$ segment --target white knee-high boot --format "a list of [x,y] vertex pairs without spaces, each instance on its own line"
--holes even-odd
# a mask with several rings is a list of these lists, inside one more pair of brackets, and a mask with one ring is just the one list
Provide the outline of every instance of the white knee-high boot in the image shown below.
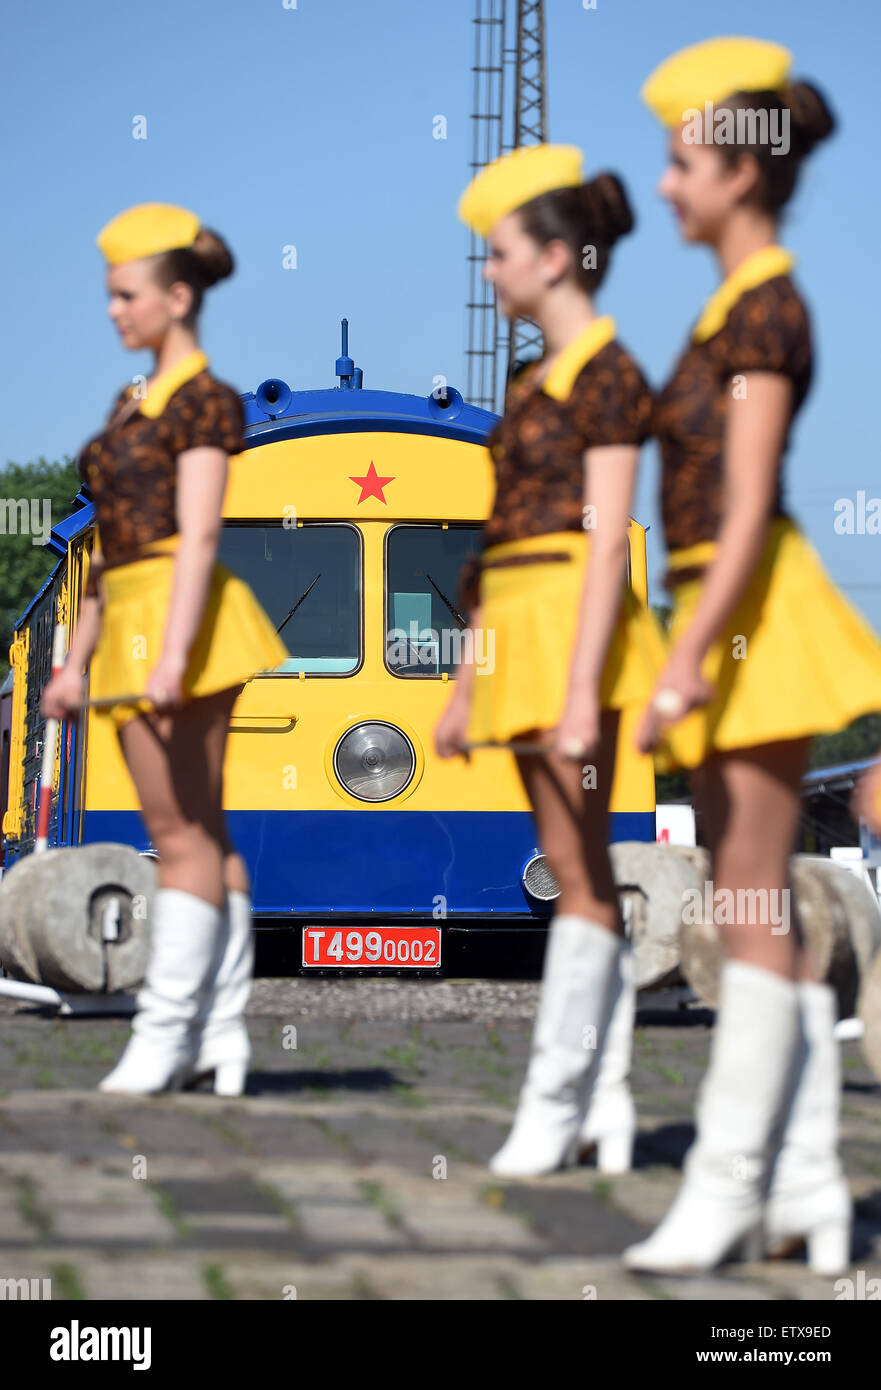
[[697,1111],[697,1138],[685,1161],[683,1182],[667,1215],[649,1238],[623,1252],[627,1267],[662,1272],[695,1273],[714,1268],[739,1246],[753,1255],[760,1254],[762,1210],[780,1140],[801,1038],[797,984],[770,971],[743,961],[728,961],[722,968],[719,1007],[709,1068],[701,1088]]
[[232,889],[227,895],[227,907],[225,915],[226,947],[216,978],[206,1000],[199,1051],[192,1075],[194,1079],[214,1072],[214,1094],[234,1097],[243,1093],[250,1056],[250,1043],[243,1015],[248,1001],[253,976],[254,950],[250,894]]
[[145,981],[137,997],[138,1011],[134,1019],[132,1036],[118,1065],[99,1085],[99,1090],[137,1094],[147,1094],[179,1088],[192,1065],[198,1041],[196,1022],[210,982],[217,970],[223,942],[222,912],[211,903],[182,890],[161,887],[156,894],[152,914],[149,958]]
[[611,1017],[600,1058],[588,1108],[579,1137],[580,1146],[596,1145],[598,1170],[610,1174],[630,1171],[636,1126],[636,1112],[628,1081],[631,1064],[636,998],[633,951],[629,941],[620,952],[618,978]]
[[607,929],[583,917],[564,913],[553,918],[546,950],[540,999],[528,1066],[512,1131],[502,1148],[490,1160],[489,1169],[499,1176],[533,1176],[551,1172],[574,1159],[581,1125],[596,1072],[598,1056],[609,1025],[623,939]]
[[843,1273],[849,1267],[852,1203],[838,1154],[838,1135],[841,1083],[839,1045],[834,1035],[837,1009],[834,991],[828,985],[801,981],[797,987],[805,1038],[798,1058],[797,1086],[785,1128],[783,1143],[775,1166],[765,1214],[765,1230],[769,1250],[803,1237],[807,1243],[808,1263],[816,1273],[830,1276]]

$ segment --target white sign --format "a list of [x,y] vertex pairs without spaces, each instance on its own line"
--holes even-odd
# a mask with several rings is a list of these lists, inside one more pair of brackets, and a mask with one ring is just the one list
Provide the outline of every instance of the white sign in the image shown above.
[[656,808],[656,841],[660,843],[695,846],[696,842],[694,809],[691,805],[669,804],[658,804]]

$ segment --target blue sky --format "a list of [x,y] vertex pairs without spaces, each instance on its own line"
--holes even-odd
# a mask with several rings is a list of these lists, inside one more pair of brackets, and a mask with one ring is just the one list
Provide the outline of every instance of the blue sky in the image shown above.
[[[350,320],[350,351],[372,387],[428,394],[438,373],[465,387],[467,230],[455,218],[456,201],[470,174],[474,0],[300,0],[289,10],[278,0],[153,0],[145,7],[96,0],[70,5],[16,6],[7,18],[2,110],[6,211],[0,234],[6,276],[4,333],[0,345],[0,464],[72,455],[101,422],[120,385],[151,365],[149,354],[126,354],[106,317],[103,263],[93,238],[104,223],[130,204],[155,200],[184,204],[224,235],[238,258],[237,275],[206,296],[202,339],[217,375],[244,391],[275,375],[297,388],[333,386],[341,316]],[[797,275],[813,314],[817,344],[817,379],[797,425],[787,471],[789,504],[836,579],[875,626],[881,629],[881,536],[835,534],[835,500],[881,494],[875,456],[878,431],[876,250],[881,198],[874,163],[879,7],[852,0],[830,7],[819,0],[742,0],[735,10],[717,0],[598,0],[591,11],[578,0],[547,0],[546,51],[550,140],[582,146],[588,171],[615,168],[628,184],[638,219],[636,233],[621,242],[597,307],[616,316],[620,335],[656,385],[668,370],[717,275],[709,251],[681,246],[670,212],[654,191],[664,160],[664,135],[637,98],[642,80],[661,59],[686,43],[734,31],[784,42],[796,55],[795,73],[818,82],[838,113],[842,130],[813,155],[779,239],[798,255]],[[650,580],[659,576],[663,554],[656,504],[658,457],[654,445],[645,450],[634,515],[650,525]],[[282,247],[296,245],[298,269],[282,269]],[[132,139],[134,117],[147,116],[147,140]],[[438,114],[447,120],[447,139],[432,138]]]

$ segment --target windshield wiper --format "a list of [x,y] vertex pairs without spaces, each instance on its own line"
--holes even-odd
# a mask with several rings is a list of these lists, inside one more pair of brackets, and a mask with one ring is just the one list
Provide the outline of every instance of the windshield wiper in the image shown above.
[[319,578],[321,571],[315,577],[315,578],[289,611],[286,616],[278,626],[275,632],[280,633],[283,628],[312,589]]
[[[463,629],[467,627],[467,622],[458,611],[439,587],[433,579],[431,575],[425,572],[425,576],[433,586],[440,597],[461,627]],[[424,572],[416,571],[417,575],[421,574]]]

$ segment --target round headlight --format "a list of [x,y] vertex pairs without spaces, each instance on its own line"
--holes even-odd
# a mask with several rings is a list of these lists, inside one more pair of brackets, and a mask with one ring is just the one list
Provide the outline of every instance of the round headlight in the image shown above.
[[545,855],[537,854],[528,861],[522,872],[522,881],[525,889],[532,897],[540,901],[551,901],[559,896],[560,890],[557,882],[549,866]]
[[347,731],[340,740],[334,752],[334,770],[341,784],[351,795],[366,801],[376,802],[391,799],[403,791],[412,779],[416,766],[415,752],[410,741],[399,728],[389,723],[378,721],[370,721],[355,726]]

